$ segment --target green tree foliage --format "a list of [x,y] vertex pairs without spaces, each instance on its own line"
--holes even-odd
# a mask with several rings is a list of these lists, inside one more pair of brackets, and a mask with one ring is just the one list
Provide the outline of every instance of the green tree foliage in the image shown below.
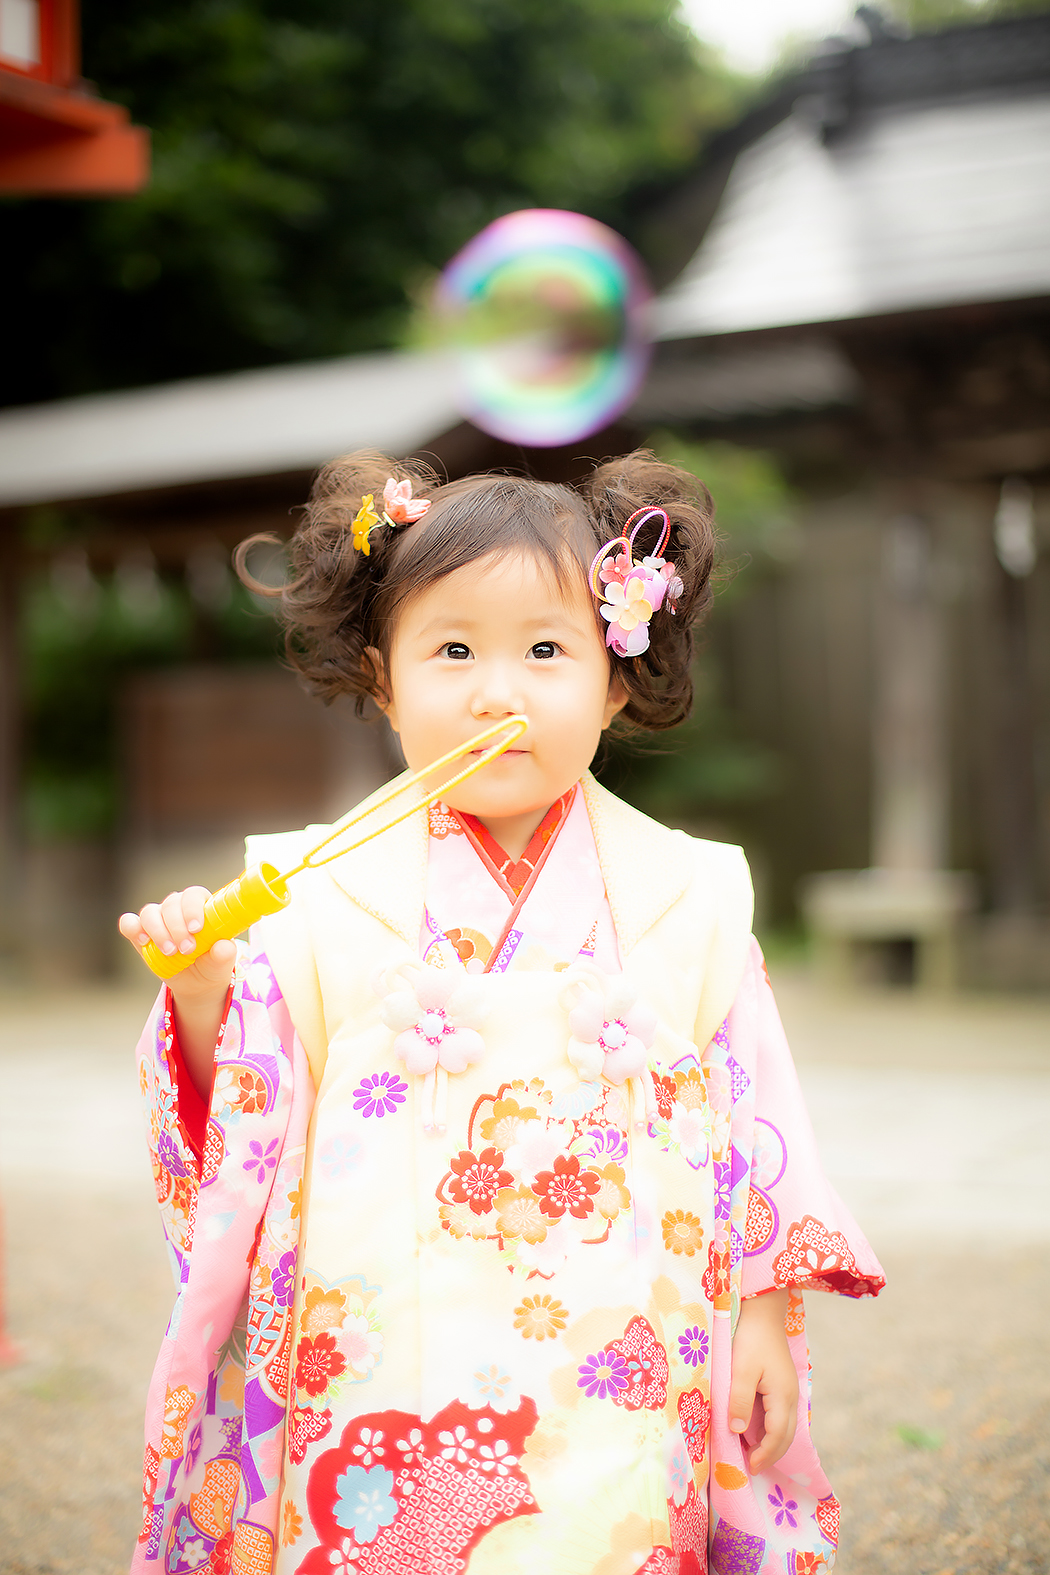
[[926,31],[969,23],[982,23],[1027,14],[1050,11],[1050,0],[888,0],[887,9],[894,17],[916,31]]
[[23,829],[30,839],[97,838],[109,834],[119,817],[119,699],[123,683],[132,673],[201,658],[231,661],[273,659],[278,643],[275,620],[222,567],[202,585],[159,576],[147,552],[124,561],[114,574],[101,578],[92,573],[77,536],[59,516],[32,520],[33,533],[56,548],[49,572],[33,572],[26,587],[20,634],[23,682],[24,774],[22,798]]
[[0,210],[0,263],[8,312],[0,404],[387,346],[401,336],[414,289],[490,218],[525,205],[575,207],[624,228],[631,189],[669,178],[693,158],[708,126],[734,118],[742,84],[708,57],[676,13],[676,0],[148,0],[85,0],[84,72],[153,132],[153,175],[147,190],[129,200],[8,202]]

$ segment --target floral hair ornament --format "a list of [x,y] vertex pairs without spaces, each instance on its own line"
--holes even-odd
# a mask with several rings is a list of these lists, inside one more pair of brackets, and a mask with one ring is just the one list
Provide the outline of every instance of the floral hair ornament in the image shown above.
[[[626,522],[621,535],[605,543],[592,561],[589,577],[593,592],[601,601],[600,614],[609,624],[605,643],[620,657],[631,657],[644,653],[649,647],[649,620],[667,602],[670,613],[684,588],[675,565],[661,557],[670,535],[670,523],[666,511],[658,507],[637,510]],[[634,556],[634,542],[641,528],[654,518],[663,519],[663,529],[654,553],[637,561]],[[617,556],[606,556],[610,547],[622,548]]]
[[373,492],[364,496],[359,510],[352,523],[353,549],[361,552],[366,556],[370,556],[369,534],[379,524],[394,527],[415,522],[425,514],[430,506],[430,500],[412,498],[412,481],[408,477],[399,482],[390,476],[384,486],[382,515],[375,509]]

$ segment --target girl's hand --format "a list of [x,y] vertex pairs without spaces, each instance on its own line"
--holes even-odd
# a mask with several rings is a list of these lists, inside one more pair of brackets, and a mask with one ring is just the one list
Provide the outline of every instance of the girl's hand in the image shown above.
[[[168,981],[175,1006],[179,1041],[188,1069],[200,1093],[206,1098],[211,1083],[213,1059],[237,950],[233,940],[217,940],[210,950]],[[167,955],[192,953],[196,944],[193,937],[203,926],[204,906],[211,892],[199,886],[170,894],[161,904],[149,903],[138,913],[124,913],[119,920],[120,933],[138,949],[151,940]]]
[[784,1327],[789,1292],[783,1289],[743,1300],[732,1349],[732,1374],[729,1404],[729,1430],[742,1435],[749,1426],[759,1396],[764,1413],[764,1432],[750,1454],[749,1469],[754,1474],[776,1463],[790,1447],[796,1430],[799,1386]]

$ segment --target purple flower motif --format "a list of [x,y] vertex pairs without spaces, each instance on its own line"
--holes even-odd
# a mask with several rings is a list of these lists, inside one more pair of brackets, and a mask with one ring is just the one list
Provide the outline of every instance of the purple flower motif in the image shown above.
[[264,1149],[260,1141],[254,1140],[250,1142],[249,1147],[252,1157],[243,1163],[242,1169],[256,1172],[254,1179],[259,1183],[265,1182],[267,1170],[276,1169],[279,1138],[274,1138]]
[[795,1500],[786,1500],[779,1484],[774,1487],[774,1492],[767,1495],[768,1501],[772,1506],[775,1513],[775,1522],[778,1529],[786,1519],[789,1525],[793,1530],[798,1526],[796,1517],[799,1506]]
[[725,1221],[731,1219],[732,1207],[732,1178],[730,1163],[716,1161],[713,1166],[715,1189],[715,1221]]
[[707,1331],[695,1325],[678,1337],[679,1351],[681,1358],[689,1365],[694,1366],[701,1365],[706,1362],[709,1348],[709,1339]]
[[187,1441],[185,1456],[185,1466],[188,1471],[192,1472],[201,1448],[202,1440],[202,1428],[199,1422],[192,1431]]
[[587,1152],[595,1158],[621,1161],[626,1158],[628,1151],[628,1141],[626,1135],[615,1127],[591,1128],[587,1134],[590,1141]]
[[630,1381],[628,1363],[619,1353],[607,1349],[587,1357],[579,1367],[578,1387],[584,1389],[588,1397],[607,1398],[614,1397],[629,1386]]
[[280,1307],[287,1307],[291,1305],[294,1290],[296,1263],[296,1250],[292,1249],[282,1255],[272,1275],[272,1283],[276,1304]]
[[374,1073],[364,1079],[354,1091],[354,1107],[366,1117],[376,1116],[381,1117],[388,1113],[394,1113],[398,1105],[404,1101],[407,1091],[407,1084],[394,1073],[385,1071],[381,1073]]
[[169,1173],[176,1176],[185,1176],[189,1174],[189,1168],[181,1156],[175,1143],[170,1134],[165,1131],[161,1131],[158,1138],[157,1151],[160,1162]]

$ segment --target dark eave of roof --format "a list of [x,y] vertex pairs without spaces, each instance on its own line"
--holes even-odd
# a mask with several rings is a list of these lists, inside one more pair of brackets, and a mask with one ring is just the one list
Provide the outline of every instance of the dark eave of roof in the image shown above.
[[847,133],[852,123],[869,113],[891,106],[1029,91],[1050,85],[1050,12],[897,37],[874,9],[864,5],[857,8],[870,40],[857,45],[844,38],[828,38],[802,68],[773,81],[765,95],[734,123],[708,138],[699,162],[671,188],[639,201],[638,232],[658,290],[675,279],[695,254],[718,205],[737,155],[795,112],[818,124],[826,141]]

